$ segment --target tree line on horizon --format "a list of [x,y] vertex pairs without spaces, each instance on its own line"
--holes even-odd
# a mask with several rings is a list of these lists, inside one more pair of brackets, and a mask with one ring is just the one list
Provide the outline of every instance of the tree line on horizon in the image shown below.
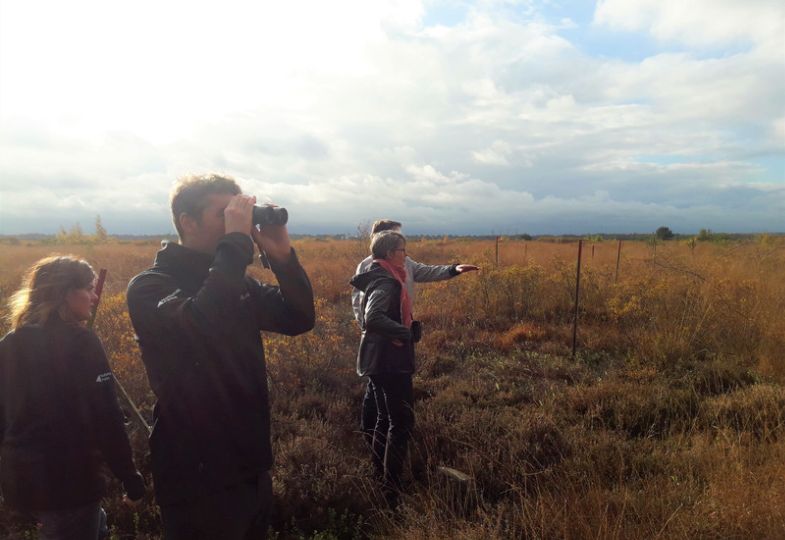
[[[493,240],[497,238],[524,241],[567,242],[574,242],[581,239],[596,243],[611,240],[622,240],[655,242],[673,240],[684,240],[701,242],[708,241],[742,241],[771,236],[785,236],[785,232],[741,233],[716,232],[709,228],[701,228],[697,234],[675,233],[667,226],[661,226],[652,233],[641,233],[541,234],[518,233],[512,234],[408,234],[407,237],[413,240],[454,240],[458,239]],[[56,234],[32,233],[10,235],[0,234],[4,243],[15,245],[24,240],[63,245],[84,244],[100,244],[115,240],[177,240],[177,235],[172,233],[152,234],[110,234],[105,227],[100,214],[95,217],[93,234],[86,233],[78,221],[68,228],[61,224]],[[362,226],[358,226],[358,232],[354,234],[303,234],[289,233],[293,239],[304,238],[314,238],[318,240],[354,240],[367,237],[367,233]]]

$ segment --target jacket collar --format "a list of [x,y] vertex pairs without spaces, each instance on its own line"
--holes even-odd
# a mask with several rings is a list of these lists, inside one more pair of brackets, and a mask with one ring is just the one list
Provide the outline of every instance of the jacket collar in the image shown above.
[[356,275],[350,280],[350,284],[356,288],[364,292],[368,289],[369,285],[373,282],[380,279],[386,279],[398,283],[398,280],[394,277],[386,270],[375,261],[366,271]]
[[164,241],[161,249],[157,252],[154,264],[154,269],[161,270],[172,275],[181,283],[185,285],[190,289],[198,289],[207,277],[215,256],[187,248],[177,243]]

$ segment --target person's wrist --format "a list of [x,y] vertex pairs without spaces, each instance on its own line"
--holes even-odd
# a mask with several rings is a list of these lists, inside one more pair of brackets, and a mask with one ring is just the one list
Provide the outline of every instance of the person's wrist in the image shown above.
[[273,252],[267,251],[266,252],[271,263],[279,265],[284,265],[288,264],[291,260],[293,251],[290,245],[287,250],[277,250]]
[[241,227],[237,227],[233,226],[231,227],[227,225],[225,228],[225,234],[229,234],[238,233],[250,236],[250,231]]
[[290,246],[287,257],[282,261],[269,257],[271,264],[271,268],[273,272],[287,272],[295,270],[300,265],[296,250]]
[[220,259],[233,265],[241,265],[243,268],[253,261],[253,243],[248,235],[236,232],[226,234],[218,244],[217,253],[218,257],[220,253]]

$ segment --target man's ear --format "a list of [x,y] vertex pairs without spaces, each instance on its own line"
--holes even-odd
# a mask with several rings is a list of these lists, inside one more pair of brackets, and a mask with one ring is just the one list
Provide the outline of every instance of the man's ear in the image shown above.
[[184,237],[191,237],[198,227],[198,221],[192,216],[184,212],[178,216],[178,221]]

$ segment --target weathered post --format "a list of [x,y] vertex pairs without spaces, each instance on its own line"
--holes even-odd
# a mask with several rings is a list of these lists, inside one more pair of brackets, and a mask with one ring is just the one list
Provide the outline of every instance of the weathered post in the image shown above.
[[[131,398],[115,375],[114,379],[116,386],[120,391],[120,394],[124,399],[131,410],[134,418],[138,423],[144,429],[148,436],[151,434],[152,430]],[[98,298],[94,307],[91,318],[88,323],[88,327],[92,329],[97,313],[103,288],[107,273],[107,269],[100,269],[95,288],[95,292]]]
[[528,262],[527,261],[527,253],[528,243],[526,242],[524,242],[524,263]]
[[499,265],[499,245],[500,237],[496,235],[495,244],[495,261],[497,268]]
[[88,328],[93,328],[95,320],[102,293],[102,291],[105,281],[107,273],[107,269],[100,269],[98,277],[95,286],[94,291],[97,297],[96,303],[93,309],[91,317],[88,323]]
[[578,323],[579,301],[581,264],[582,244],[582,240],[579,240],[578,247],[577,267],[576,284],[573,330],[572,357],[574,358],[576,354],[577,344],[577,331]]
[[618,242],[617,256],[616,263],[615,274],[614,283],[618,282],[619,273],[620,261],[621,248],[622,244],[621,238]]
[[591,256],[592,261],[594,259],[595,251],[595,245],[596,244],[592,243]]

